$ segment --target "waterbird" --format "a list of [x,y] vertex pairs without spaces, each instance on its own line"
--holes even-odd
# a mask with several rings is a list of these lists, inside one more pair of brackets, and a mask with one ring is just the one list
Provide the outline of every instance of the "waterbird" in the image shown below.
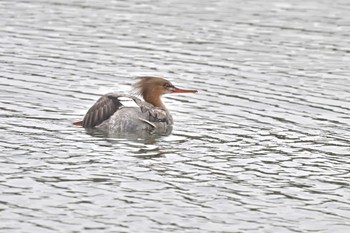
[[[73,122],[74,125],[81,126],[85,128],[94,128],[116,132],[126,132],[153,131],[163,132],[173,125],[173,118],[161,99],[162,95],[170,93],[196,93],[198,90],[189,90],[177,88],[169,81],[160,77],[146,76],[148,77],[140,77],[138,82],[133,85],[134,91],[143,97],[143,100],[133,95],[115,92],[108,93],[99,98],[93,106],[86,113],[82,121]],[[126,100],[133,101],[136,105],[136,107],[129,107],[122,104]]]

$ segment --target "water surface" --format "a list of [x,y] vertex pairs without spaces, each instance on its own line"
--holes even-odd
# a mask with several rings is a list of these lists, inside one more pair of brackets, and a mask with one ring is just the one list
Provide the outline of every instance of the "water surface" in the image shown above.
[[[61,1],[57,0],[13,1],[0,1],[0,204],[0,232],[342,232],[350,232],[350,166],[348,162],[350,153],[350,84],[349,80],[350,48],[350,2],[341,0],[327,1],[239,1],[184,1],[176,0],[158,1]],[[81,119],[87,110],[101,95],[114,90],[129,92],[135,77],[141,75],[158,75],[166,77],[179,87],[199,89],[199,93],[192,95],[168,95],[164,99],[175,120],[174,128],[170,136],[130,137],[108,137],[73,126],[71,122]]]

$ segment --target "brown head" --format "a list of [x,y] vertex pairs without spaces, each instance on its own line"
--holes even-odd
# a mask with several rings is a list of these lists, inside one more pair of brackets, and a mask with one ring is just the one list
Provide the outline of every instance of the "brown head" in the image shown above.
[[140,81],[139,81],[133,85],[133,86],[138,93],[138,94],[142,95],[145,101],[150,103],[155,106],[160,107],[164,107],[164,105],[161,100],[160,98],[163,94],[172,93],[195,93],[198,91],[196,90],[189,90],[181,89],[176,87],[170,82],[169,81],[159,77],[140,77]]

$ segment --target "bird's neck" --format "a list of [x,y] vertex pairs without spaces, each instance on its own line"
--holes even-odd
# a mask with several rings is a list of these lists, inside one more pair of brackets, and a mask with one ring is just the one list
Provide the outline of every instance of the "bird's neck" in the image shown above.
[[143,97],[145,101],[151,104],[156,107],[164,108],[164,109],[166,108],[164,104],[161,99],[160,95],[155,95],[150,93],[146,93]]

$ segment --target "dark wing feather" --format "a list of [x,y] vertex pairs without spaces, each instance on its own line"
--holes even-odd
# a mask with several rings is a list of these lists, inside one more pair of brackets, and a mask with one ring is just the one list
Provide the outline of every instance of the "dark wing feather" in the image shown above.
[[97,101],[88,111],[85,116],[83,120],[81,125],[85,128],[91,128],[96,126],[100,124],[104,121],[111,117],[122,105],[120,101],[118,99],[119,96],[115,96],[108,94],[107,94],[98,99]]

